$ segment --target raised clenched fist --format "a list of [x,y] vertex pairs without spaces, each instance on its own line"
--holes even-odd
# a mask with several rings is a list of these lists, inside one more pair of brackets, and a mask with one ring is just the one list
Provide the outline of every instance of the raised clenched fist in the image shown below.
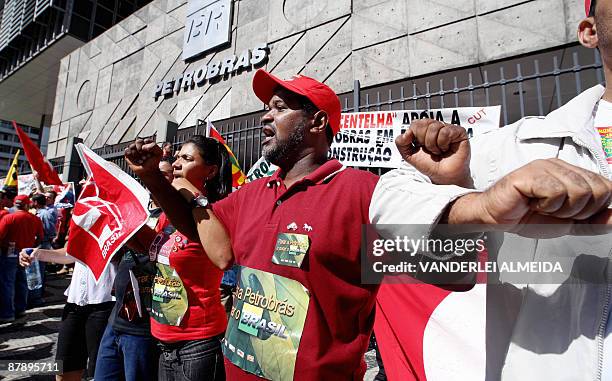
[[470,148],[466,131],[460,126],[445,123],[431,119],[420,119],[412,122],[409,129],[403,134],[396,138],[396,145],[400,153],[405,160],[426,176],[435,184],[453,184],[465,187],[472,187],[472,183],[469,170]]
[[162,157],[162,149],[156,144],[154,140],[149,138],[145,139],[137,138],[134,143],[130,144],[125,150],[124,154],[129,166],[138,177],[142,178],[152,174],[159,174],[159,163]]

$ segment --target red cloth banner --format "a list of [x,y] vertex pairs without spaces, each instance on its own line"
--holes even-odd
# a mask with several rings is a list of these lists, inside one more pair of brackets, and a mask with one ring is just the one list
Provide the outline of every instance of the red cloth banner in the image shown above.
[[61,185],[63,184],[57,173],[53,168],[49,161],[45,158],[39,148],[17,124],[14,120],[12,122],[20,140],[29,163],[33,170],[37,172],[39,181],[40,181],[47,185]]
[[81,261],[91,270],[96,280],[98,280],[113,256],[146,222],[148,218],[147,208],[149,199],[149,194],[138,182],[115,165],[103,159],[82,144],[78,144],[77,149],[89,177],[75,205],[70,226],[70,236],[67,248],[67,253]]

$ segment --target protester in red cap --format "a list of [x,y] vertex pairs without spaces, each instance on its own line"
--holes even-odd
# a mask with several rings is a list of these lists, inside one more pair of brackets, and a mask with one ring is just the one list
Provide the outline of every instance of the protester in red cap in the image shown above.
[[26,308],[28,291],[23,268],[18,266],[18,254],[21,249],[38,246],[43,237],[43,227],[39,218],[27,211],[31,200],[25,195],[17,195],[14,199],[15,212],[4,216],[0,221],[0,323],[12,322],[16,317],[23,316]]
[[[259,69],[253,79],[253,90],[268,110],[261,119],[264,138],[262,145],[263,155],[280,169],[272,176],[249,183],[211,207],[188,182],[176,183],[186,200],[191,200],[197,207],[193,209],[200,239],[209,258],[222,270],[234,263],[238,268],[236,292],[223,345],[228,380],[362,380],[366,369],[363,359],[371,335],[377,286],[360,284],[361,225],[367,224],[370,199],[378,178],[371,173],[348,168],[327,156],[333,136],[340,130],[340,102],[333,90],[322,83],[301,74],[285,81]],[[137,142],[130,157],[133,169],[160,201],[177,198],[176,191],[146,181],[152,177],[147,168],[153,169],[154,165],[146,165],[152,152]]]
[[[430,120],[414,122],[408,131],[395,141],[408,165],[383,175],[375,191],[370,209],[373,223],[386,227],[386,237],[427,238],[438,224],[460,225],[463,232],[482,230],[482,224],[489,225],[485,236],[488,256],[499,268],[510,263],[562,263],[562,272],[537,271],[532,278],[521,271],[522,281],[502,270],[490,275],[488,284],[477,284],[468,292],[452,293],[427,284],[385,284],[379,289],[376,334],[389,380],[612,380],[612,301],[611,296],[612,208],[612,1],[585,1],[587,17],[579,23],[578,38],[585,48],[598,48],[602,58],[606,87],[597,84],[545,117],[527,117],[513,124],[468,140],[465,128]],[[602,235],[589,236],[583,232],[593,227],[588,224],[607,224],[597,228]],[[502,232],[528,233],[529,239]],[[545,232],[556,235],[554,239],[541,235]],[[546,229],[532,224],[548,224]]]

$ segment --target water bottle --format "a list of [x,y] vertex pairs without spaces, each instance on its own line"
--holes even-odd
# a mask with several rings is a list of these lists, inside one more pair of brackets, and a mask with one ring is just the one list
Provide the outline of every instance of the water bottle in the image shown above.
[[[42,278],[38,259],[34,258],[29,267],[28,265],[25,269],[27,284],[29,290],[34,290],[42,288]],[[28,249],[26,249],[26,253],[30,256],[33,251],[32,247]]]

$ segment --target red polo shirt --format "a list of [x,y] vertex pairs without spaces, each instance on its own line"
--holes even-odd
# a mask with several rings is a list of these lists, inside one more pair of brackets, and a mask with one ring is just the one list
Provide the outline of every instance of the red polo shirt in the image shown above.
[[[298,281],[307,289],[310,295],[306,318],[297,354],[294,375],[294,380],[362,380],[366,369],[363,359],[372,329],[377,286],[362,285],[360,281],[360,252],[362,224],[369,224],[368,212],[370,202],[378,177],[368,172],[343,167],[337,160],[331,160],[286,190],[278,171],[271,177],[252,182],[213,205],[213,210],[230,234],[236,264],[275,274]],[[272,259],[278,233],[308,234],[311,244],[301,268],[273,264]],[[261,380],[235,366],[226,359],[227,380]]]
[[0,240],[3,247],[7,247],[10,242],[15,242],[16,248],[18,250],[35,247],[37,243],[37,237],[39,242],[43,236],[43,226],[41,220],[36,216],[26,211],[18,210],[13,213],[6,215],[0,219]]

